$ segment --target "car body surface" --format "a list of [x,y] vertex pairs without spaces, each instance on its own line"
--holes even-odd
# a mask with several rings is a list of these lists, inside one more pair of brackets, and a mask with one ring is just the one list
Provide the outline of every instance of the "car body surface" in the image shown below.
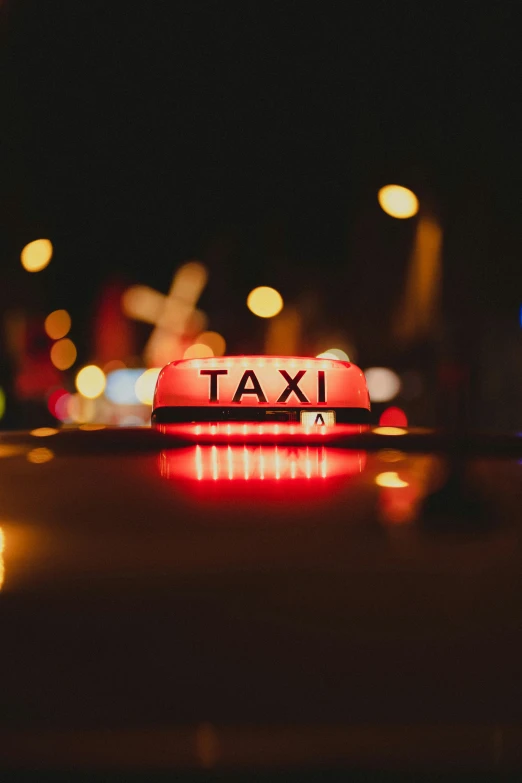
[[331,772],[380,775],[413,774],[416,780],[433,775],[518,774],[522,766],[522,591],[520,503],[522,475],[517,439],[468,439],[389,428],[355,432],[326,443],[299,441],[198,442],[149,430],[90,429],[3,434],[0,442],[1,492],[0,689],[0,769],[6,774],[111,776],[213,775],[309,775]]

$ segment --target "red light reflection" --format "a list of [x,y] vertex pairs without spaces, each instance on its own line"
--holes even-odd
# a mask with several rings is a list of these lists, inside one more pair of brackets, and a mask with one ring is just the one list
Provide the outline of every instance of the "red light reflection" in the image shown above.
[[[160,472],[164,478],[180,480],[201,498],[206,494],[200,490],[216,489],[221,493],[231,493],[235,497],[246,496],[250,500],[277,497],[278,502],[296,503],[311,496],[322,497],[332,492],[333,488],[344,485],[346,478],[356,476],[364,470],[366,463],[366,453],[322,446],[254,445],[199,445],[163,451],[160,456]],[[297,490],[300,494],[288,493],[288,489]]]

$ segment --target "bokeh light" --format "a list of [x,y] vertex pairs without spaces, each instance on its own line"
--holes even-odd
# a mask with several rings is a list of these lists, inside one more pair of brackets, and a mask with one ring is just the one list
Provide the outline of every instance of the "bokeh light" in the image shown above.
[[254,289],[250,292],[247,298],[247,305],[251,312],[260,317],[265,318],[270,318],[276,316],[283,308],[283,300],[279,292],[271,287],[262,286]]
[[47,400],[48,411],[56,418],[63,421],[67,416],[66,407],[70,395],[64,388],[60,388],[53,391],[49,396]]
[[0,387],[0,419],[4,416],[6,408],[6,398],[4,390]]
[[139,401],[135,391],[135,387],[137,380],[145,373],[145,368],[126,368],[114,370],[106,376],[105,397],[117,405],[137,405]]
[[47,267],[52,257],[53,251],[52,243],[47,239],[42,238],[33,241],[29,243],[22,249],[20,257],[22,265],[26,271],[33,272],[37,272],[42,270]]
[[75,384],[77,389],[81,395],[89,399],[95,399],[103,394],[106,383],[106,377],[102,370],[97,365],[87,365],[78,372],[75,380]]
[[186,349],[183,356],[184,359],[190,359],[205,358],[214,356],[212,348],[208,345],[199,342],[193,344]]
[[65,309],[60,309],[49,314],[45,320],[44,327],[47,334],[52,340],[58,340],[66,336],[71,327],[71,319],[69,314]]
[[73,342],[68,338],[64,338],[53,344],[50,353],[51,361],[56,368],[63,371],[68,369],[75,363],[77,356],[77,351]]
[[55,428],[47,427],[42,427],[31,430],[30,434],[35,437],[47,437],[55,435],[60,431]]
[[67,402],[67,413],[68,417],[72,422],[80,424],[81,423],[92,422],[95,416],[96,408],[94,400],[83,397],[80,393],[69,395]]
[[337,348],[328,348],[324,353],[318,354],[316,358],[320,358],[331,359],[350,362],[349,357],[347,353],[341,349]]
[[33,272],[37,272],[43,270],[49,263],[52,257],[53,251],[52,243],[47,239],[38,239],[29,243],[22,249],[20,258],[22,265],[26,271]]
[[388,185],[378,190],[378,201],[383,211],[392,217],[400,219],[410,218],[418,212],[419,204],[417,197],[410,189],[397,185]]
[[379,424],[382,427],[408,427],[408,420],[405,412],[401,408],[395,407],[389,407],[380,415]]
[[392,369],[381,367],[371,367],[364,371],[370,397],[372,402],[386,402],[392,399],[399,393],[401,386],[401,382],[399,377]]
[[150,368],[143,373],[137,380],[135,384],[135,392],[136,396],[140,402],[146,405],[152,405],[153,401],[154,392],[158,376],[162,368]]
[[205,331],[198,335],[195,341],[197,343],[203,344],[210,347],[214,356],[223,356],[226,348],[226,342],[222,335],[214,331]]
[[390,436],[398,436],[407,434],[407,430],[398,427],[388,426],[381,426],[373,429],[373,433],[381,435]]
[[375,482],[378,486],[392,488],[404,488],[409,486],[408,482],[403,480],[399,477],[397,472],[384,472],[379,474],[375,478]]
[[28,461],[34,464],[42,464],[49,461],[53,459],[54,453],[50,449],[41,447],[43,448],[35,448],[28,452],[27,457]]

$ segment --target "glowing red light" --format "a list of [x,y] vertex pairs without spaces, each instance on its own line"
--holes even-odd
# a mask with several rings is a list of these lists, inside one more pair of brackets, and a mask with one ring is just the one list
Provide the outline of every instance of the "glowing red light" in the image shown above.
[[379,426],[404,427],[408,427],[408,420],[404,411],[397,407],[388,407],[381,415],[379,421]]
[[54,391],[49,395],[47,402],[48,410],[53,416],[63,422],[67,416],[67,403],[70,396],[68,392],[62,388]]
[[214,423],[204,422],[200,423],[161,424],[156,427],[161,433],[200,443],[212,443],[216,444],[231,443],[263,443],[270,444],[290,442],[305,443],[309,445],[331,443],[348,436],[360,434],[369,430],[369,425],[363,424],[341,424],[333,426],[317,426],[309,427],[298,424],[285,422],[274,424],[241,423],[237,422],[228,423],[220,422]]
[[206,409],[219,408],[235,409],[248,408],[273,408],[324,409],[351,408],[369,411],[370,403],[364,375],[360,369],[349,362],[309,358],[289,357],[245,356],[241,357],[217,357],[176,361],[164,367],[158,378],[154,398],[154,414],[160,409],[177,407]]

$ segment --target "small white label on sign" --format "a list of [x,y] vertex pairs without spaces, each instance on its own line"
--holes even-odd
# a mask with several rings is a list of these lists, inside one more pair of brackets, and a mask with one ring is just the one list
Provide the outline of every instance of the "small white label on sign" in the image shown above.
[[327,411],[322,410],[318,411],[301,411],[301,424],[306,427],[317,426],[330,426],[335,425],[336,421],[335,411]]

